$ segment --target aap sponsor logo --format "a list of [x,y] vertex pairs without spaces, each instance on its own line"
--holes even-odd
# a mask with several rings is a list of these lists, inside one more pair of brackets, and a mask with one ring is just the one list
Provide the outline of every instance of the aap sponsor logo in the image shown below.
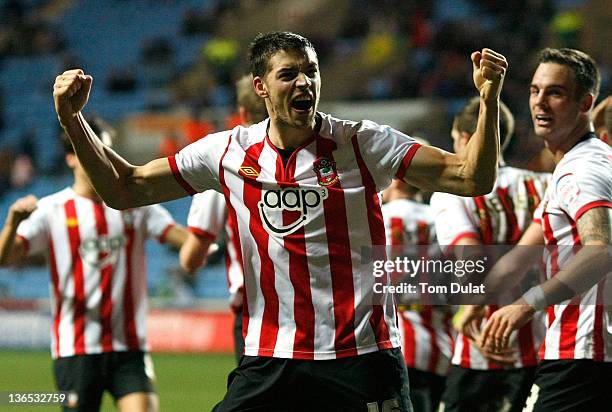
[[[258,203],[258,207],[262,222],[268,233],[274,236],[284,236],[293,233],[311,220],[315,210],[319,208],[328,196],[328,192],[327,188],[310,189],[294,188],[284,188],[267,190],[263,192],[262,200]],[[298,218],[289,223],[283,224],[282,211],[295,211],[299,212]]]

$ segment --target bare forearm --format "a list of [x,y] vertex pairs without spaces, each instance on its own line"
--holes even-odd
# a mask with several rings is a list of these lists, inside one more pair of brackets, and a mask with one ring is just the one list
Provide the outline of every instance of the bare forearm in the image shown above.
[[479,116],[476,130],[470,139],[464,152],[463,174],[468,181],[472,181],[476,192],[483,194],[489,193],[492,189],[497,175],[497,170],[499,151],[499,104],[498,100],[488,101],[481,99]]
[[212,239],[203,238],[193,234],[189,234],[180,251],[180,264],[183,269],[188,272],[193,273],[205,264],[207,259],[207,252],[209,247],[212,242]]
[[76,154],[97,193],[101,196],[106,203],[113,207],[129,203],[130,193],[127,183],[128,177],[132,175],[134,167],[123,159],[103,143],[88,125],[82,114],[80,113],[61,123],[72,143]]
[[599,282],[610,275],[610,269],[612,266],[612,255],[610,246],[601,246],[589,245],[582,248],[561,271],[541,285],[543,294],[544,293],[547,305],[557,304],[587,291]]

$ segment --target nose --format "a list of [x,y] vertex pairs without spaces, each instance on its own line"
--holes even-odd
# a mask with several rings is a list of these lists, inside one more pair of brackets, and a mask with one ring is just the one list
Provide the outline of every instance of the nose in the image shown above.
[[531,95],[532,103],[535,105],[540,106],[544,104],[545,102],[545,95],[544,90],[540,90],[536,93],[538,94],[533,94]]
[[297,87],[307,87],[311,85],[311,80],[305,73],[301,72],[300,72],[297,77],[296,83]]

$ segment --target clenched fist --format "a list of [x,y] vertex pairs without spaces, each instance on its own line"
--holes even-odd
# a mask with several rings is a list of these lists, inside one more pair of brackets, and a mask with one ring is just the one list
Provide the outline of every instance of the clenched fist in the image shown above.
[[79,69],[67,70],[56,78],[53,92],[55,107],[59,121],[63,125],[80,112],[87,103],[91,89],[93,78],[84,74],[83,70]]
[[472,53],[471,58],[473,65],[473,77],[474,83],[479,92],[481,98],[488,101],[499,98],[508,64],[504,56],[490,49],[485,48],[481,51]]
[[7,222],[15,226],[16,226],[22,221],[28,218],[35,209],[36,209],[38,200],[34,195],[28,195],[28,196],[21,198],[16,201],[10,206],[8,215]]

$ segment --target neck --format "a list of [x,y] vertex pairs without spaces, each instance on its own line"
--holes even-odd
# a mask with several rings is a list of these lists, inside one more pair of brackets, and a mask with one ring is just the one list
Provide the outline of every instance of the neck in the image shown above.
[[586,134],[592,131],[591,125],[589,121],[579,123],[568,135],[556,137],[544,137],[545,144],[548,149],[553,155],[555,164],[559,163],[566,153],[570,151]]
[[270,118],[268,133],[268,136],[273,144],[277,147],[283,149],[295,149],[317,135],[320,127],[320,118],[317,114],[312,122],[312,125],[298,128],[290,125],[277,118]]
[[79,196],[83,197],[88,198],[96,202],[102,202],[102,200],[95,190],[93,188],[91,184],[82,178],[75,177],[75,181],[72,187],[73,191]]

